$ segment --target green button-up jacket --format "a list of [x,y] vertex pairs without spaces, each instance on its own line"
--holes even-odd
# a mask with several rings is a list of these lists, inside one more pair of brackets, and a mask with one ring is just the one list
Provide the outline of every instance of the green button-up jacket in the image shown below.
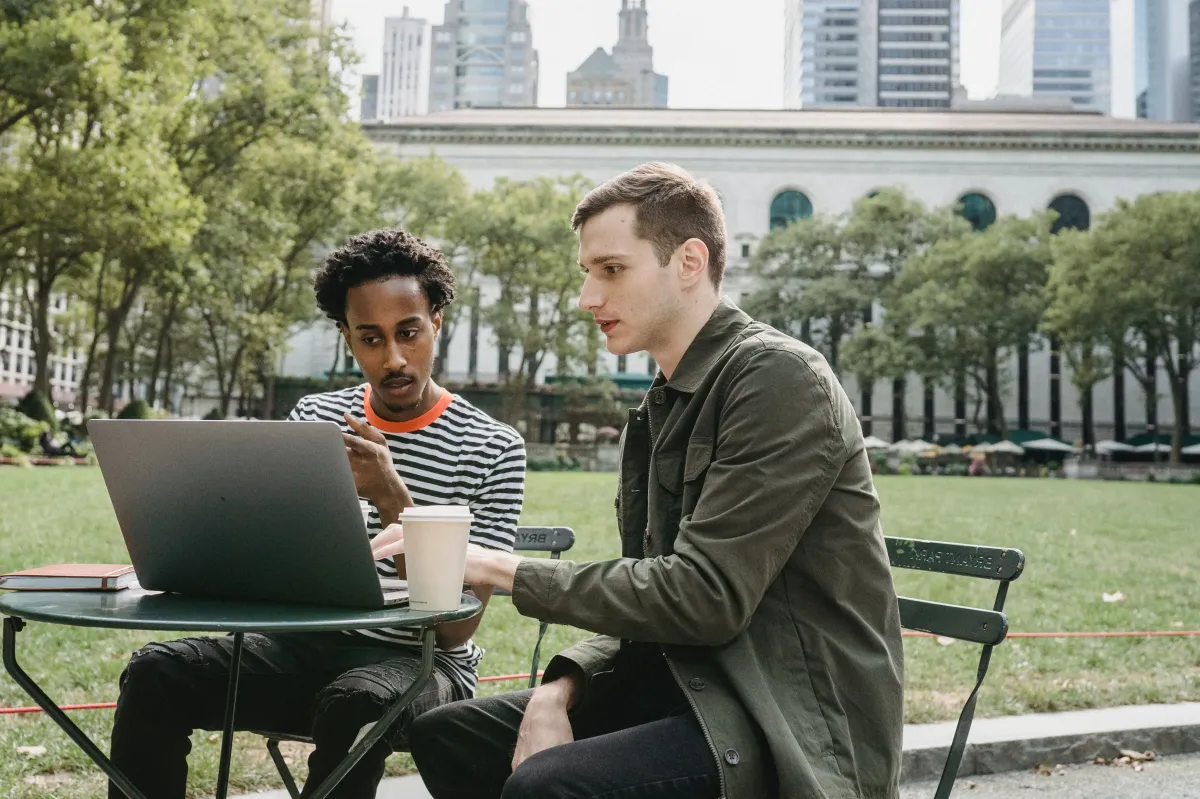
[[879,521],[879,506],[855,409],[823,357],[813,349],[753,319],[723,299],[667,382],[660,373],[641,407],[631,411],[622,439],[617,512],[623,557],[591,563],[526,559],[517,570],[512,598],[522,614],[599,633],[558,656],[548,666],[546,680],[575,665],[583,670],[591,694],[608,675],[622,640],[658,643],[704,731],[721,774],[722,796],[731,799],[850,797],[889,799],[898,796],[902,727],[902,639],[896,597]]

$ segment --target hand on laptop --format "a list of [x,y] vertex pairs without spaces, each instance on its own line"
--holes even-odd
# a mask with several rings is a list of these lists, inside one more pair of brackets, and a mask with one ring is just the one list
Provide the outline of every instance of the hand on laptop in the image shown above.
[[372,502],[380,512],[381,520],[384,524],[396,522],[403,508],[413,504],[407,488],[394,468],[391,454],[382,433],[363,420],[356,419],[348,413],[344,415],[347,423],[357,435],[343,433],[343,439],[358,495]]
[[[474,544],[468,544],[463,582],[474,587],[490,586],[511,592],[517,567],[523,558],[514,554],[484,547]],[[402,524],[391,524],[382,532],[373,538],[371,542],[373,556],[376,560],[404,554],[404,538]]]

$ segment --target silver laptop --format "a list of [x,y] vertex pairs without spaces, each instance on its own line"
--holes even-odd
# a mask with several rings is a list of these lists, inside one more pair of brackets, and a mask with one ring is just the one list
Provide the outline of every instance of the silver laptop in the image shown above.
[[408,593],[401,581],[382,581],[375,569],[362,512],[338,424],[329,422],[144,420],[92,420],[87,427],[139,583],[143,588],[213,598],[275,601],[370,609],[405,601]]

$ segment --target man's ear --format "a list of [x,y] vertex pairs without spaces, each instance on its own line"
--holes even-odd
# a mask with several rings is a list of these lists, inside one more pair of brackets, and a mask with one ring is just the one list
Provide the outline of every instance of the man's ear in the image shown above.
[[679,248],[680,273],[683,283],[687,286],[693,285],[702,280],[707,279],[708,267],[710,254],[706,244],[698,238],[692,238],[685,241]]
[[342,335],[348,349],[353,353],[353,349],[351,345],[351,340],[350,331],[346,323],[342,322],[338,322],[338,328]]
[[435,338],[440,332],[443,321],[443,312],[439,310],[439,311],[433,313],[430,318],[433,326]]

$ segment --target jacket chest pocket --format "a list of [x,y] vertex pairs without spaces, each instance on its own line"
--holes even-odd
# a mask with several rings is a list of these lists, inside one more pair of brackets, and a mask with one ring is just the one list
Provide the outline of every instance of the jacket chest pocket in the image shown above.
[[[658,453],[655,458],[656,490],[651,502],[648,529],[647,552],[671,553],[682,518],[690,516],[696,505],[706,475],[712,459],[712,438],[696,438],[689,440],[686,451],[666,451]],[[660,547],[650,546],[656,541],[661,543]]]

